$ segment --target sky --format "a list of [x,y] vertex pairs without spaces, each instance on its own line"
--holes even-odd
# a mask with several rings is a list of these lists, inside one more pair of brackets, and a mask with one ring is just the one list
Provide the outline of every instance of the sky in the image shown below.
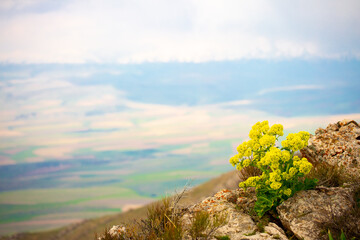
[[269,118],[270,123],[281,123],[289,130],[310,130],[344,118],[360,119],[360,27],[360,2],[356,0],[337,1],[329,0],[307,1],[155,1],[101,1],[1,0],[0,8],[0,165],[40,162],[54,160],[72,160],[76,158],[96,158],[98,152],[150,149],[163,149],[169,146],[178,146],[167,153],[183,155],[211,151],[209,142],[227,140],[245,140],[252,123]]
[[288,1],[282,0],[268,1],[260,0],[250,1],[228,0],[220,1],[206,0],[192,1],[188,0],[176,1],[157,0],[151,1],[140,0],[130,1],[108,0],[104,1],[86,0],[61,1],[47,0],[1,0],[0,5],[0,61],[7,63],[128,63],[181,61],[182,62],[197,62],[250,59],[328,58],[332,59],[345,58],[359,58],[360,54],[359,40],[360,36],[359,24],[360,20],[359,12],[360,4],[357,0],[338,1],[334,0],[300,1]]

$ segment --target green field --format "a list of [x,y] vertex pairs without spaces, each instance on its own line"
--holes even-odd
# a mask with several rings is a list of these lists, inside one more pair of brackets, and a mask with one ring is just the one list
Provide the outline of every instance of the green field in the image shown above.
[[[181,189],[188,184],[195,185],[219,174],[217,171],[205,172],[189,170],[177,170],[173,171],[163,171],[154,173],[140,174],[130,174],[120,182],[109,185],[95,187],[61,188],[25,189],[0,192],[0,234],[5,235],[25,231],[35,231],[51,229],[72,223],[76,223],[85,219],[97,217],[112,213],[117,213],[144,205],[161,197],[167,194],[172,194],[174,190]],[[84,179],[83,172],[81,179]]]
[[[46,229],[57,228],[62,225],[65,225],[66,220],[79,216],[83,216],[85,218],[89,218],[91,213],[87,216],[84,212],[79,215],[79,213],[62,213],[40,216],[33,219],[36,224],[32,225],[24,224],[24,222],[14,223],[10,225],[4,224],[0,225],[8,227],[7,232],[17,232],[19,227],[25,231],[29,231],[34,233],[23,234],[15,236],[17,240],[43,240],[56,239],[79,240],[85,240],[92,239],[95,233],[101,234],[105,228],[125,222],[140,218],[146,216],[146,206],[134,210],[121,213],[106,213],[106,216],[97,215],[92,215],[92,219],[86,220],[74,225],[65,226],[59,229],[47,231],[39,232],[34,231],[34,226],[36,226],[40,229],[44,230]],[[180,204],[185,205],[192,204],[224,188],[228,188],[232,189],[237,187],[239,179],[236,172],[232,171],[202,184],[190,190],[186,195],[186,197],[182,198]],[[5,237],[3,238],[0,237],[1,240],[11,240],[12,238]],[[60,222],[56,222],[53,218],[57,218]],[[2,231],[6,231],[3,226]]]
[[[87,154],[92,153],[96,159],[81,159],[83,152],[78,150],[79,159],[69,161],[56,161],[22,164],[0,167],[0,236],[25,231],[31,232],[56,228],[72,223],[77,223],[87,219],[102,216],[111,213],[118,213],[142,206],[163,196],[172,194],[188,185],[195,186],[203,182],[231,169],[224,157],[231,148],[231,140],[213,142],[204,149],[188,154],[189,145],[180,145],[166,146],[162,148],[136,151],[108,151],[96,152],[89,149],[84,150]],[[16,155],[19,161],[21,157],[28,156],[34,148],[28,149],[19,149]]]

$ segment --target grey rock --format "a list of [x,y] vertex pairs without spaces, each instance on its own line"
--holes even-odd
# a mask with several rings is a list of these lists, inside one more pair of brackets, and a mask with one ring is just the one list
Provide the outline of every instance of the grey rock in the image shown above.
[[280,219],[284,227],[293,232],[297,238],[307,240],[316,240],[327,239],[325,226],[335,219],[342,217],[351,211],[353,207],[354,201],[353,193],[351,188],[335,188],[319,187],[314,190],[302,191],[297,193],[277,207]]
[[346,174],[352,177],[356,177],[360,176],[360,127],[358,123],[353,120],[343,120],[334,124],[330,124],[324,129],[320,128],[316,130],[315,135],[310,136],[308,147],[301,150],[302,155],[314,164],[324,162],[330,165],[342,167],[345,169]]
[[[277,239],[286,240],[288,239],[282,229],[274,223],[269,223],[265,228],[265,232],[259,232],[255,223],[250,216],[246,212],[255,201],[254,192],[246,192],[242,189],[232,190],[232,191],[224,189],[213,196],[205,199],[199,203],[194,205],[189,208],[189,212],[184,217],[184,221],[188,225],[190,224],[190,220],[193,214],[197,211],[207,211],[212,214],[223,213],[227,214],[228,218],[226,224],[215,231],[213,236],[229,236],[231,240],[244,240],[248,239],[254,240]],[[210,239],[217,240],[214,237]],[[191,239],[189,236],[187,239]]]

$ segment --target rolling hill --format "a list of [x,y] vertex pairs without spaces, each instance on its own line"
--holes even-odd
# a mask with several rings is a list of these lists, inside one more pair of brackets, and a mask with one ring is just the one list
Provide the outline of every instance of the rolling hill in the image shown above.
[[[147,206],[143,206],[143,207],[114,215],[110,215],[92,219],[85,220],[81,223],[73,224],[54,230],[41,232],[27,233],[23,233],[5,237],[0,237],[0,240],[58,240],[62,239],[73,240],[86,240],[93,239],[95,233],[101,234],[105,228],[125,222],[140,218],[146,215],[146,210]],[[231,171],[191,189],[185,194],[180,203],[184,205],[189,205],[198,202],[224,188],[232,189],[236,188],[239,181],[239,178],[236,171]]]

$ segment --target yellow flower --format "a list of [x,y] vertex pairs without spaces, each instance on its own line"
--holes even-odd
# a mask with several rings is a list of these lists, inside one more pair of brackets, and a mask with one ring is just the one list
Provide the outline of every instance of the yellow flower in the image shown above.
[[239,171],[243,169],[243,166],[241,164],[237,164],[239,165],[236,165],[236,169]]
[[294,175],[298,172],[296,168],[292,167],[289,169],[289,174],[291,179],[293,176],[296,176]]
[[261,126],[259,130],[264,134],[266,134],[268,132],[269,128],[269,124],[267,120],[263,121],[260,125]]
[[306,144],[307,147],[307,143],[310,137],[310,133],[305,131],[301,131],[298,133],[301,138]]
[[276,147],[271,147],[268,152],[266,152],[265,156],[261,158],[261,160],[257,162],[258,167],[266,166],[270,166],[272,170],[275,170],[279,168],[279,161],[281,157],[281,150]]
[[295,186],[302,180],[298,178],[310,172],[312,166],[305,157],[301,159],[297,156],[294,156],[294,152],[299,150],[308,145],[308,141],[310,137],[310,133],[303,131],[296,133],[292,133],[287,136],[286,140],[282,141],[282,145],[283,149],[275,146],[275,142],[279,136],[283,136],[283,126],[280,124],[275,124],[270,127],[268,121],[262,121],[253,125],[249,134],[250,140],[242,143],[237,147],[238,153],[230,159],[230,163],[239,170],[249,166],[257,166],[262,172],[261,176],[250,177],[238,185],[242,188],[255,187],[256,194],[259,191],[269,191],[269,187],[279,193],[278,198],[287,196],[289,197],[294,194],[295,189],[288,188],[287,186]]
[[258,176],[254,176],[256,177],[249,177],[246,181],[239,183],[239,187],[243,188],[246,187],[255,187],[257,183],[260,179],[260,177]]
[[280,182],[272,182],[270,185],[271,188],[275,190],[279,189],[282,185]]
[[282,156],[281,151],[279,148],[275,147],[271,147],[268,153],[269,153],[270,156],[272,160],[274,160],[278,161],[281,157]]
[[300,150],[301,149],[308,145],[308,142],[310,135],[309,133],[304,131],[300,131],[300,132],[296,134],[292,133],[288,135],[286,140],[282,141],[282,145],[284,148],[288,148],[294,151]]
[[247,157],[251,156],[252,151],[251,150],[250,148],[249,148],[245,151],[244,156]]
[[275,171],[270,173],[269,175],[270,177],[270,181],[272,182],[281,181],[281,175],[280,175],[281,173],[279,169]]
[[289,161],[291,157],[290,152],[285,150],[286,151],[282,151],[281,154],[281,158],[283,162],[288,162]]
[[241,163],[242,167],[248,167],[249,166],[251,161],[249,160],[251,159],[244,159]]
[[289,180],[291,178],[290,174],[289,174],[285,172],[282,174],[282,178],[286,180]]
[[252,140],[247,141],[247,147],[252,150],[255,151],[257,151],[260,147],[260,146],[257,140],[251,139]]
[[288,196],[290,196],[292,192],[290,188],[286,188],[288,189],[284,190],[284,194]]
[[280,165],[280,163],[278,162],[272,161],[274,162],[271,162],[270,166],[271,170],[275,171],[275,170],[279,169]]
[[246,187],[245,182],[240,182],[239,185],[240,188],[245,188]]
[[255,187],[260,178],[259,176],[255,176],[253,177],[249,177],[247,180],[248,184],[247,182],[248,186],[253,187]]
[[260,148],[261,147],[259,143],[254,143],[252,150],[254,151],[258,151]]
[[259,124],[262,126],[266,126],[267,125],[268,127],[269,123],[267,120],[265,120]]
[[242,158],[244,153],[247,149],[248,148],[247,146],[247,142],[244,142],[238,146],[237,149],[238,153],[242,156],[239,158]]
[[253,130],[250,130],[249,136],[250,138],[255,140],[260,138],[261,137],[261,133],[260,130],[256,129],[251,129]]
[[275,144],[276,138],[273,136],[267,135],[267,134],[265,135],[259,139],[259,142],[261,146],[266,147],[274,146]]
[[270,156],[267,154],[262,158],[261,157],[260,161],[258,161],[257,166],[261,168],[263,166],[268,166],[270,164],[271,160]]
[[268,133],[270,135],[276,135],[283,136],[283,126],[280,124],[273,124]]
[[231,163],[233,167],[237,164],[239,163],[239,156],[238,155],[234,155],[236,156],[231,157],[229,161]]
[[300,161],[300,158],[296,157],[296,161],[295,158],[294,156],[294,166],[298,168],[299,170],[302,169],[302,173],[308,172],[307,173],[311,170],[312,166],[312,164],[308,162],[306,158],[302,158]]
[[252,126],[252,129],[257,129],[262,126],[261,125],[261,124],[262,123],[258,122]]
[[308,162],[306,158],[304,158],[300,161],[299,170],[300,172],[304,174],[308,174],[311,170],[312,168],[312,164]]

